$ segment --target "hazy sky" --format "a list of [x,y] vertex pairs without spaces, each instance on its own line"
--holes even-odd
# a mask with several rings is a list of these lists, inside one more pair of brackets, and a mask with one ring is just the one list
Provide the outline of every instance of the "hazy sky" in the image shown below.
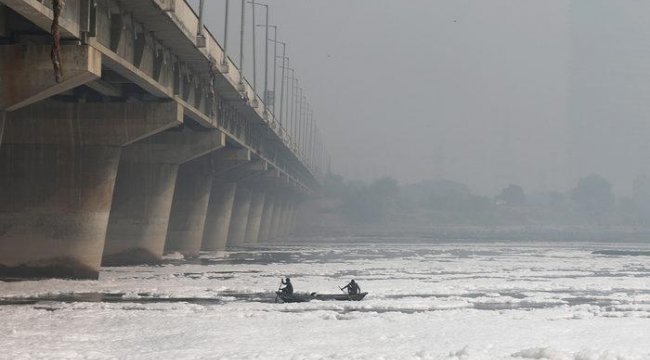
[[[343,0],[270,0],[272,22],[279,25],[279,38],[289,44],[288,53],[312,104],[334,162],[334,170],[349,178],[369,180],[388,175],[406,183],[432,178],[446,178],[465,182],[478,193],[493,194],[508,183],[517,183],[532,191],[567,190],[582,176],[597,172],[610,179],[621,193],[629,192],[634,177],[645,170],[650,140],[647,115],[650,111],[650,60],[649,56],[650,22],[642,15],[650,13],[650,2],[643,0]],[[216,36],[222,38],[224,0],[207,0],[208,24]],[[240,1],[231,0],[230,57],[237,58]],[[263,30],[259,29],[258,83],[261,88]],[[251,57],[247,52],[245,70],[251,79]],[[258,22],[263,23],[263,8],[258,7]]]

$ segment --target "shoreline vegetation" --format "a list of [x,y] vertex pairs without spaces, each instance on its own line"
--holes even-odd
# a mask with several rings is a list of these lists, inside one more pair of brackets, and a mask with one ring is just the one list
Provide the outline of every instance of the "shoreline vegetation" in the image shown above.
[[604,242],[650,242],[650,181],[647,188],[638,185],[635,196],[617,198],[607,180],[595,175],[580,180],[574,188],[562,193],[558,192],[528,194],[522,187],[512,184],[505,186],[501,192],[492,197],[474,194],[466,185],[448,180],[425,181],[417,184],[401,185],[391,178],[385,178],[369,183],[345,181],[341,176],[329,175],[325,182],[321,197],[309,200],[302,207],[296,237],[331,237],[384,238],[409,236],[426,241],[579,241]]

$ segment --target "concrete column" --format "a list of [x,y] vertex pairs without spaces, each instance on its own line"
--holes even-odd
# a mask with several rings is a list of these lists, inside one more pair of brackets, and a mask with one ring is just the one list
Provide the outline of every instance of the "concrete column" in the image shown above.
[[102,265],[108,266],[155,263],[160,261],[164,250],[178,170],[180,164],[197,158],[224,146],[225,140],[223,134],[217,131],[195,132],[186,128],[166,131],[125,147],[121,156],[104,250]]
[[242,186],[238,186],[236,192],[229,232],[227,246],[240,246],[244,244],[249,212],[252,198],[252,191]]
[[274,210],[274,197],[269,193],[267,193],[264,204],[260,226],[259,234],[258,238],[258,242],[264,242],[269,240],[271,227],[273,208]]
[[249,212],[246,230],[245,235],[245,244],[254,244],[258,243],[261,224],[266,194],[264,190],[257,190],[253,192]]
[[51,277],[82,278],[97,278],[99,270],[113,192],[122,145],[134,140],[178,123],[182,110],[174,103],[138,104],[96,103],[67,103],[45,102],[21,108],[6,115],[3,143],[0,147],[0,258],[0,276],[28,278]]
[[282,238],[286,238],[290,232],[289,226],[292,203],[290,200],[287,200],[281,219],[281,223],[279,231],[279,234]]
[[235,196],[237,187],[236,183],[225,183],[214,180],[212,186],[203,235],[202,250],[207,251],[215,251],[224,250],[226,247],[231,220]]
[[269,240],[275,240],[279,236],[279,232],[282,215],[284,210],[285,202],[281,196],[277,196],[275,200],[274,211],[273,209],[271,224]]
[[291,215],[290,220],[290,234],[291,234],[295,233],[297,220],[298,210],[298,204],[294,204]]
[[177,176],[165,246],[165,252],[172,252],[177,251],[188,257],[194,257],[199,255],[203,238],[204,227],[206,218],[212,185],[212,177],[208,154],[200,158],[181,165]]
[[1,147],[3,137],[4,127],[6,116],[6,112],[2,111],[0,111],[0,145]]
[[284,237],[288,237],[291,233],[291,219],[293,212],[294,204],[291,200],[288,204],[284,218],[283,225],[283,235]]

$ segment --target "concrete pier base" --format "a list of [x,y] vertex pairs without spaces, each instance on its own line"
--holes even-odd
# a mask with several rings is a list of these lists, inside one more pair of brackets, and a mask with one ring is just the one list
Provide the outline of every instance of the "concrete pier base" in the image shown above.
[[7,114],[0,153],[0,276],[22,278],[60,277],[69,278],[97,278],[102,254],[122,145],[177,121],[176,104],[76,104],[49,102],[29,106]]
[[258,242],[265,242],[269,240],[271,227],[272,218],[272,214],[274,209],[274,199],[273,194],[267,193],[265,200],[264,205],[258,238]]
[[233,207],[228,239],[227,246],[242,246],[245,241],[245,237],[252,196],[252,191],[243,186],[238,186]]
[[285,238],[290,234],[290,220],[292,211],[293,203],[290,201],[288,201],[281,219],[281,223],[279,231],[280,233],[280,237]]
[[1,147],[3,137],[4,127],[6,116],[6,112],[2,111],[0,111],[0,145]]
[[213,178],[211,172],[208,155],[181,165],[178,172],[166,240],[165,247],[165,252],[179,252],[186,257],[196,257],[200,252]]
[[277,196],[275,200],[274,209],[272,213],[271,225],[269,235],[269,240],[276,240],[279,235],[280,224],[284,210],[285,205],[285,201],[281,196]]
[[202,250],[207,251],[218,251],[226,248],[237,185],[236,183],[225,183],[214,180],[212,186],[203,234],[202,246]]
[[162,258],[178,168],[178,164],[122,161],[120,163],[103,258],[103,266],[155,263]]
[[245,244],[249,245],[253,245],[258,243],[259,236],[263,212],[266,193],[262,190],[256,190],[252,192],[252,196],[245,235]]
[[223,134],[217,131],[209,132],[194,132],[187,128],[171,129],[125,147],[121,156],[118,174],[105,244],[102,265],[113,266],[155,263],[161,261],[164,250],[179,164],[200,157],[225,145]]

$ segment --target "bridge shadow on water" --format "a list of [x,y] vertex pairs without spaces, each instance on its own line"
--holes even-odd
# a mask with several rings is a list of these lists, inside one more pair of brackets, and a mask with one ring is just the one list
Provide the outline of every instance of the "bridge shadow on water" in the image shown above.
[[32,306],[43,309],[55,311],[57,307],[51,305],[58,304],[87,303],[128,304],[170,304],[179,303],[208,306],[217,305],[223,305],[229,302],[237,301],[250,302],[274,303],[276,294],[270,292],[248,293],[220,292],[216,297],[170,297],[147,293],[140,293],[135,296],[122,293],[111,293],[88,292],[84,293],[50,294],[31,297],[22,297],[0,298],[0,306]]

